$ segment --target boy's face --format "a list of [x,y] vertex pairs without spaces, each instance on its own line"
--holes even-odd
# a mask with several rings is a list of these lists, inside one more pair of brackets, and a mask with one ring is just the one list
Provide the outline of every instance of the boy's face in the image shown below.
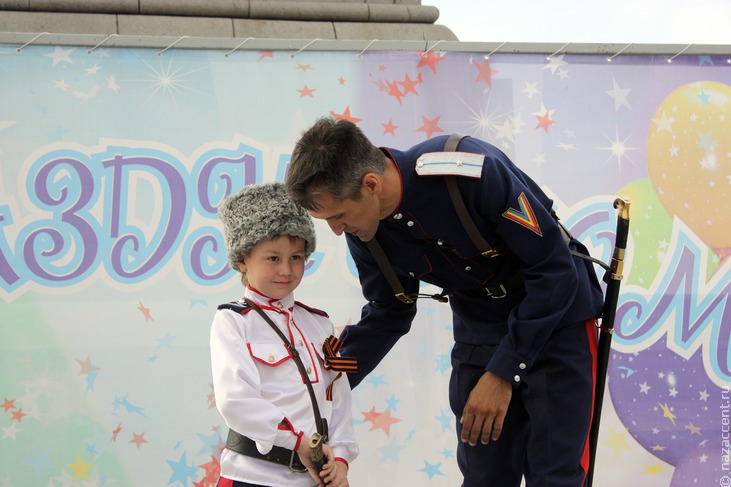
[[291,293],[299,284],[304,273],[305,259],[305,240],[301,238],[291,238],[287,236],[279,236],[269,240],[265,240],[254,246],[249,255],[245,256],[243,262],[239,263],[240,272],[245,273],[249,285],[261,293],[275,300],[281,299]]

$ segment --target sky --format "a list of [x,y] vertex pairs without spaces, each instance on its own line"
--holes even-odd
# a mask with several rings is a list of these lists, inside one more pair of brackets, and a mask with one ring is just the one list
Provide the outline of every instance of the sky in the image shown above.
[[437,23],[449,27],[462,42],[536,42],[559,43],[572,42],[583,43],[688,44],[731,44],[731,0],[501,0],[422,0],[422,5],[436,6],[440,13]]

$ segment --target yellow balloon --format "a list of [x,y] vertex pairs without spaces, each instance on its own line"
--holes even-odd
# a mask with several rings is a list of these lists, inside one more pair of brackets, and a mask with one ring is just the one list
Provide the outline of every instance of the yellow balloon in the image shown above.
[[731,87],[720,82],[701,81],[682,86],[668,95],[656,110],[648,135],[647,154],[650,179],[660,200],[671,215],[676,215],[686,224],[710,247],[720,250],[731,246],[731,205],[729,201],[731,190]]

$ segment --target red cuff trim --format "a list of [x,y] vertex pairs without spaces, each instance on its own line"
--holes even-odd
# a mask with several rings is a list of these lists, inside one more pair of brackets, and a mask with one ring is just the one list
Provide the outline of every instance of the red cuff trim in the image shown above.
[[343,463],[347,466],[349,467],[349,463],[344,459],[340,457],[336,457],[335,460]]
[[291,432],[296,434],[296,432],[293,426],[289,420],[285,417],[278,425],[278,430],[283,431],[291,431]]
[[296,434],[297,438],[297,440],[293,449],[293,451],[297,452],[301,443],[302,435],[303,437],[303,433],[301,430],[300,432]]

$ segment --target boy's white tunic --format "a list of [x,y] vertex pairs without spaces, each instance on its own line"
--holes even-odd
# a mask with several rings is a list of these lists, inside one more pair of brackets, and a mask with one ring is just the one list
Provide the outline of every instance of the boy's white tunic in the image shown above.
[[[274,446],[294,449],[298,440],[297,433],[302,432],[309,437],[316,431],[313,407],[306,386],[289,351],[279,337],[256,311],[250,310],[242,314],[226,309],[216,310],[211,330],[211,347],[213,382],[217,408],[230,428],[255,441],[260,452],[267,453]],[[314,390],[322,417],[327,420],[329,427],[328,444],[336,456],[350,462],[358,455],[358,448],[353,429],[350,388],[346,375],[329,369],[324,364],[323,344],[327,338],[335,333],[333,325],[327,317],[312,311],[295,302],[293,293],[280,300],[272,300],[247,287],[244,296],[260,306],[296,348],[307,371]],[[277,486],[313,486],[314,482],[308,473],[294,473],[284,466],[246,456],[224,449],[220,461],[222,477],[250,483]],[[332,401],[326,400],[326,389],[334,380]],[[286,418],[296,431],[285,429],[279,424]]]

